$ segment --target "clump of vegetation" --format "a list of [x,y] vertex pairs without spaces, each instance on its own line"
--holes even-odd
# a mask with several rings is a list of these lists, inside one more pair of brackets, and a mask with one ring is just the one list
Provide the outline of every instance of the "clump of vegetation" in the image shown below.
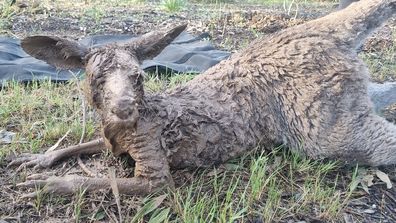
[[92,7],[85,10],[85,13],[87,17],[94,20],[96,24],[99,23],[105,14],[105,13],[104,9],[96,6],[92,6]]
[[[55,84],[49,81],[43,82],[35,82],[27,86],[16,83],[7,83],[0,92],[0,130],[5,129],[8,131],[16,133],[13,143],[4,145],[0,151],[0,161],[12,151],[25,152],[38,152],[41,148],[51,146],[61,138],[68,134],[67,140],[78,141],[84,132],[86,140],[93,136],[96,127],[92,116],[88,117],[84,120],[81,119],[83,110],[82,103],[82,98],[76,82],[72,82],[65,85],[61,85]],[[85,122],[85,127],[82,123]]]
[[11,20],[16,11],[15,12],[15,8],[11,5],[11,2],[7,1],[3,1],[0,6],[0,33],[3,33],[7,31],[11,25]]
[[163,9],[169,12],[177,12],[183,9],[184,8],[186,3],[185,0],[163,0],[161,4]]
[[375,49],[367,49],[359,55],[365,62],[368,66],[374,80],[381,82],[386,81],[395,81],[396,75],[396,27],[391,28],[392,37],[387,41],[383,40],[383,42],[377,43],[376,47],[380,46],[381,50]]

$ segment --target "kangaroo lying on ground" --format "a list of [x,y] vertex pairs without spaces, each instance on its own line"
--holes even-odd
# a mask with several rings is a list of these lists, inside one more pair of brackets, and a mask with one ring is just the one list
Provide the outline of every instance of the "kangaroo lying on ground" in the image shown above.
[[[315,20],[279,32],[269,37],[257,39],[245,49],[216,65],[183,86],[165,93],[157,94],[145,94],[143,86],[143,71],[138,67],[141,61],[158,53],[185,29],[185,25],[178,26],[167,32],[159,31],[149,33],[134,41],[118,45],[110,45],[96,49],[87,49],[72,41],[55,37],[36,36],[23,39],[22,44],[23,49],[33,56],[61,68],[86,67],[86,96],[101,116],[105,145],[115,154],[127,153],[136,161],[135,178],[116,179],[120,193],[135,194],[146,194],[164,185],[171,186],[173,182],[169,169],[192,167],[206,167],[227,161],[261,145],[271,148],[282,144],[315,159],[324,158],[339,159],[349,163],[357,163],[374,166],[396,164],[396,126],[375,114],[367,92],[368,70],[355,51],[364,39],[386,20],[396,13],[396,0],[362,0],[345,9]],[[45,192],[72,193],[82,187],[91,190],[110,188],[110,179],[73,176],[59,177],[33,176],[19,186],[44,186]],[[23,155],[10,164],[43,167],[50,166],[59,159],[74,155],[99,152],[104,149],[95,145],[101,144],[100,140],[87,146],[78,146],[45,154]]]

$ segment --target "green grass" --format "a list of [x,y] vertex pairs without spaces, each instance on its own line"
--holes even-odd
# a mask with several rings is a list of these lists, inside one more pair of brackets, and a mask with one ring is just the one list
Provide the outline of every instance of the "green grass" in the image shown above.
[[338,3],[338,1],[334,0],[326,0],[322,1],[310,0],[249,0],[246,2],[252,3],[263,4],[267,5],[280,4],[290,5],[291,4],[304,4],[309,3],[307,4],[314,3],[322,2],[333,3]]
[[[205,171],[198,173],[191,185],[187,185],[177,190],[169,200],[171,208],[181,222],[236,222],[247,222],[248,219],[257,218],[265,222],[272,222],[281,220],[290,215],[307,214],[319,215],[324,219],[333,219],[338,217],[339,212],[343,206],[343,197],[335,188],[337,182],[328,182],[328,173],[336,171],[337,167],[334,163],[324,163],[301,159],[294,166],[289,162],[290,156],[297,156],[283,151],[276,151],[270,154],[257,151],[257,153],[253,153],[228,164],[229,168],[225,167],[223,172],[216,173]],[[286,172],[298,173],[298,177],[289,179]],[[292,194],[291,200],[286,201],[281,197],[288,193]],[[318,209],[318,213],[310,213],[314,207]],[[309,163],[309,168],[302,168]]]
[[101,21],[105,14],[105,9],[103,7],[99,7],[95,5],[92,5],[94,6],[88,8],[85,10],[85,14],[88,20],[89,19],[93,19],[97,25]]
[[[65,141],[78,141],[83,132],[82,123],[82,109],[81,94],[77,86],[76,82],[64,85],[58,85],[45,80],[39,84],[36,81],[28,86],[14,83],[8,83],[0,92],[0,129],[4,129],[16,133],[13,144],[5,145],[0,151],[0,161],[12,151],[23,152],[31,151],[36,153],[43,147],[47,147],[53,144],[70,130],[70,134]],[[92,115],[87,115],[85,136],[86,140],[92,137],[95,132],[96,127]]]
[[235,0],[196,0],[195,2],[199,3],[208,4],[213,4],[228,3],[235,3]]
[[0,3],[0,34],[4,33],[8,33],[8,30],[11,25],[11,21],[13,16],[15,15],[16,11],[15,7],[11,6],[10,2],[8,1],[2,1],[4,2]]
[[85,201],[85,191],[84,189],[80,189],[78,193],[75,195],[75,199],[73,203],[74,203],[74,209],[73,214],[75,223],[76,222],[80,222],[81,218],[81,209]]
[[187,3],[186,0],[162,0],[161,5],[163,9],[169,12],[173,12],[171,13],[177,12],[181,10],[185,7],[186,3]]
[[391,80],[395,80],[396,76],[396,28],[392,29],[393,35],[393,39],[394,41],[390,43],[388,47],[384,47],[384,50],[380,51],[368,52],[364,52],[360,54],[361,57],[367,65],[373,78],[374,79],[381,82]]

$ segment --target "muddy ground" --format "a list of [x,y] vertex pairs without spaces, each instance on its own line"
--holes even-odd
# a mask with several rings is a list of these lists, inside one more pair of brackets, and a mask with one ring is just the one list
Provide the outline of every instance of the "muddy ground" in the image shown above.
[[[19,38],[35,34],[65,36],[78,39],[91,35],[102,34],[142,34],[161,26],[172,23],[189,22],[188,31],[197,35],[207,32],[210,36],[210,41],[214,43],[217,48],[235,52],[247,45],[254,38],[265,35],[269,35],[277,31],[319,17],[336,9],[334,4],[317,4],[300,6],[297,13],[293,11],[287,13],[281,5],[272,6],[236,4],[198,4],[190,3],[180,12],[170,13],[163,10],[155,3],[138,4],[133,7],[109,5],[102,7],[93,7],[80,1],[79,3],[60,5],[48,3],[44,5],[29,5],[25,8],[18,9],[15,14],[3,27],[2,34]],[[295,216],[289,216],[278,221],[283,222],[351,222],[352,218],[361,222],[396,222],[396,188],[388,189],[380,182],[371,187],[370,194],[360,191],[356,193],[338,219],[328,220],[315,215],[315,203],[312,210]],[[16,188],[14,184],[22,178],[2,165],[0,169],[0,216],[7,222],[68,222],[73,220],[67,220],[74,208],[66,204],[71,201],[67,198],[63,199],[57,204],[47,207],[46,211],[36,212],[37,201],[20,198],[26,191]],[[93,158],[83,157],[89,169],[94,169],[97,174],[102,176],[108,173],[107,165],[120,166],[116,175],[124,177],[131,177],[133,173],[126,159],[117,159],[105,154]],[[395,20],[392,20],[372,38],[365,44],[362,50],[371,55],[379,55],[394,42],[395,33],[391,33],[396,24]],[[98,192],[89,195],[87,203],[90,203],[93,209],[100,205],[112,215],[116,215],[117,211],[111,193]],[[61,175],[65,172],[82,175],[86,174],[76,163],[75,158],[48,170],[43,170],[44,173]],[[193,181],[194,171],[186,170],[175,172],[177,186]],[[132,213],[136,207],[132,204],[141,202],[140,197],[126,197],[123,201],[128,204],[128,209],[123,211]],[[388,75],[373,76],[377,81],[392,80],[396,77],[395,71],[390,70]],[[341,184],[349,182],[351,176],[342,176]],[[386,172],[391,176],[396,176],[392,168],[388,168]],[[258,218],[251,217],[247,222],[261,222]],[[108,222],[110,218],[105,218],[94,222]],[[32,174],[33,170],[25,170],[26,175]],[[345,191],[346,185],[339,185]]]
[[21,38],[28,35],[39,34],[46,34],[71,37],[77,39],[88,35],[103,34],[142,34],[168,23],[189,22],[188,31],[197,34],[208,32],[213,42],[220,48],[232,50],[236,50],[258,36],[272,33],[280,30],[326,14],[334,9],[336,5],[328,4],[321,4],[306,6],[300,6],[298,13],[293,11],[287,14],[281,5],[264,6],[260,5],[228,4],[197,4],[189,3],[187,7],[181,11],[173,13],[165,12],[156,4],[135,5],[134,7],[108,7],[104,9],[97,7],[86,9],[88,6],[81,3],[81,7],[74,5],[68,8],[50,5],[45,5],[41,7],[21,9],[6,26],[7,30],[2,30],[5,34]]

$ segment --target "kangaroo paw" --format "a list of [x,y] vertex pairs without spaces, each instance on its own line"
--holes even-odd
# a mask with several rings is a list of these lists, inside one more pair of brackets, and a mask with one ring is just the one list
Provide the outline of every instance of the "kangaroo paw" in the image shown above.
[[22,168],[27,167],[34,167],[34,169],[41,168],[46,168],[50,167],[55,164],[58,160],[66,158],[71,156],[83,154],[92,154],[101,152],[105,149],[104,144],[102,139],[99,139],[88,142],[72,146],[62,149],[49,152],[42,154],[31,154],[25,153],[20,155],[16,158],[10,163],[9,163],[7,167],[15,166],[19,166],[17,172],[21,170]]
[[17,172],[26,167],[33,167],[34,169],[51,167],[59,158],[58,158],[60,154],[55,151],[50,153],[42,154],[31,154],[25,153],[18,156],[20,157],[15,158],[12,162],[8,164],[7,168],[11,167],[12,166],[20,166],[17,168]]

